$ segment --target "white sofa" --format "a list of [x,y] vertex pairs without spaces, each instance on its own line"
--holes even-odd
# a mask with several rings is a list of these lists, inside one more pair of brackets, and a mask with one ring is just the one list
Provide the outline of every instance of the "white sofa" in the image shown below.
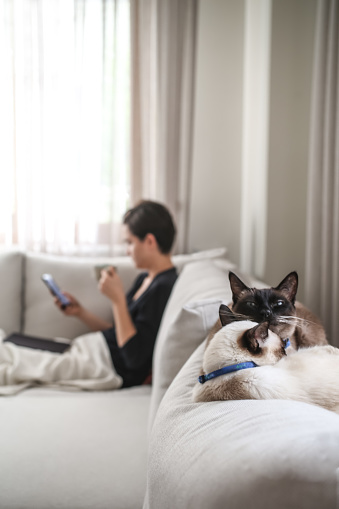
[[[69,509],[106,508],[129,509],[142,507],[146,488],[149,412],[153,392],[150,385],[116,391],[98,392],[71,392],[39,387],[23,391],[12,397],[0,397],[0,509],[32,509],[65,508]],[[89,308],[107,320],[112,316],[109,301],[98,292],[94,268],[98,264],[110,263],[116,266],[127,290],[138,273],[128,257],[108,259],[68,258],[8,250],[0,252],[0,328],[9,333],[17,331],[49,338],[58,337],[73,338],[86,332],[86,328],[77,319],[64,317],[57,309],[50,294],[41,280],[41,275],[46,272],[53,274],[60,287],[73,293]],[[179,271],[186,263],[202,259],[219,259],[219,263],[228,263],[220,258],[224,256],[224,248],[190,255],[178,255],[173,258]],[[188,351],[181,364],[173,368],[178,370],[192,352]],[[154,413],[156,405],[154,401],[152,406]],[[154,395],[159,398],[159,391]]]
[[[39,387],[26,390],[15,396],[0,398],[1,433],[0,438],[0,509],[36,509],[63,508],[72,509],[141,508],[148,509],[291,508],[338,508],[339,478],[339,416],[311,405],[285,401],[254,401],[193,403],[191,393],[200,369],[205,337],[217,318],[220,303],[231,301],[227,270],[239,271],[217,251],[178,256],[173,260],[181,272],[165,311],[156,344],[153,366],[153,385],[108,392],[72,392]],[[78,321],[61,315],[40,279],[42,272],[51,272],[61,287],[78,296],[89,307],[107,319],[111,312],[109,304],[98,292],[93,267],[98,263],[110,262],[116,266],[127,289],[137,272],[126,258],[103,260],[63,258],[10,251],[0,253],[0,327],[8,332],[17,331],[44,336],[72,338],[86,331]],[[242,275],[249,284],[264,285]]]

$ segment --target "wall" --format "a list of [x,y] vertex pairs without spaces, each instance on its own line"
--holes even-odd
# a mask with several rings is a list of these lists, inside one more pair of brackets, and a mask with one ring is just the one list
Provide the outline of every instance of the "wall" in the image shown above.
[[[200,0],[199,11],[196,80],[192,186],[189,245],[191,251],[217,246],[226,245],[231,259],[240,266],[242,248],[241,235],[242,214],[251,212],[242,206],[242,176],[244,64],[246,1],[238,0]],[[274,286],[291,270],[298,270],[301,282],[298,295],[302,300],[305,251],[305,226],[310,103],[316,0],[272,0],[270,7],[271,15],[271,29],[268,109],[269,113],[267,156],[267,197],[263,206],[266,213],[265,231],[266,243],[266,256],[263,274],[255,274]]]
[[191,201],[189,247],[191,251],[219,246],[228,246],[231,258],[238,261],[240,254],[240,216],[239,212],[241,193],[241,152],[243,57],[244,31],[244,2],[240,0],[201,0],[199,4],[197,61],[196,68],[196,89],[194,135],[192,193]]
[[265,280],[277,283],[291,270],[298,270],[300,285],[298,296],[301,300],[303,296],[304,284],[307,178],[310,108],[316,0],[275,0],[273,4],[272,17],[271,70],[270,127],[267,233],[267,247]]

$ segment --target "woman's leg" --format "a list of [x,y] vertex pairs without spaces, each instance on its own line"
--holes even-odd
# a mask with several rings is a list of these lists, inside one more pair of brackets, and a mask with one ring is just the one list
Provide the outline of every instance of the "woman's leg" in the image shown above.
[[23,383],[59,384],[76,386],[89,389],[102,386],[112,388],[117,388],[121,386],[122,380],[116,373],[112,364],[108,348],[101,332],[86,334],[75,339],[69,350],[61,354],[23,347],[19,347],[11,343],[0,341],[0,385],[13,385]]

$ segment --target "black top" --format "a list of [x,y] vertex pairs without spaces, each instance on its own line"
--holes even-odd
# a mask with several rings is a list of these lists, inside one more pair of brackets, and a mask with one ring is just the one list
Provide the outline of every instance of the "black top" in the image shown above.
[[136,334],[126,342],[122,348],[117,345],[115,327],[102,331],[110,351],[113,364],[117,372],[123,379],[123,387],[128,387],[142,384],[150,373],[152,366],[152,359],[155,342],[163,313],[177,276],[176,270],[174,267],[158,274],[140,297],[133,301],[133,297],[148,274],[144,272],[138,276],[126,296],[128,309],[135,327],[137,331]]

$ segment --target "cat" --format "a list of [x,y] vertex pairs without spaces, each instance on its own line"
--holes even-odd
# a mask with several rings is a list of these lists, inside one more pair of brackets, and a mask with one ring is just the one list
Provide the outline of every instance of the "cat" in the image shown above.
[[[229,272],[229,277],[233,301],[230,306],[234,312],[255,321],[259,323],[267,321],[271,330],[283,338],[289,337],[291,343],[294,348],[317,345],[324,345],[328,344],[326,337],[325,331],[319,319],[301,303],[295,300],[298,287],[298,275],[295,271],[290,273],[281,281],[277,287],[261,289],[251,288],[245,285],[233,272]],[[213,332],[215,332],[222,326],[218,320]]]
[[[223,304],[220,305],[219,314],[222,327],[211,339],[205,350],[203,359],[202,374],[193,391],[193,400],[197,402],[223,400],[260,399],[290,399],[317,405],[333,411],[339,414],[339,349],[329,345],[323,346],[316,346],[295,350],[292,346],[286,347],[286,341],[270,330],[268,322],[257,323],[247,320],[240,320],[239,316]],[[232,370],[230,366],[237,365],[239,369],[225,374],[220,374],[214,377],[213,371],[229,366],[225,369]],[[241,370],[242,363],[251,363]]]

